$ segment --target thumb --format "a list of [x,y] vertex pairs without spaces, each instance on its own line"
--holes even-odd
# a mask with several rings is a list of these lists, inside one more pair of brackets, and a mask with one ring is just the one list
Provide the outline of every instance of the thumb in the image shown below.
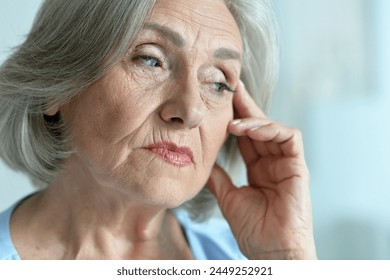
[[221,209],[224,213],[227,208],[229,204],[226,198],[230,196],[228,194],[232,191],[238,190],[237,189],[232,182],[228,174],[217,164],[215,164],[212,169],[207,185],[210,191],[214,194]]

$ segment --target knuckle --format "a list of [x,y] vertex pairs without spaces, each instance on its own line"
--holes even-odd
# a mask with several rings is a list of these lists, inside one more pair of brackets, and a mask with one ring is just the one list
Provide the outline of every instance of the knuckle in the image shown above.
[[293,135],[299,139],[302,139],[302,133],[300,129],[296,128],[292,128]]
[[274,122],[271,122],[267,125],[273,130],[280,130],[280,125]]

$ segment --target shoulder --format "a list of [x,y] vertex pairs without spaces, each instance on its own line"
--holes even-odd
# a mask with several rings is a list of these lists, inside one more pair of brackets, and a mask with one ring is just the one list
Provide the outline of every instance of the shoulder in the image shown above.
[[185,211],[177,211],[176,215],[185,232],[187,238],[195,259],[204,260],[215,260],[246,259],[244,255],[240,251],[237,243],[233,235],[227,222],[221,217],[212,217],[206,221],[198,222],[192,221],[189,216]]
[[18,203],[16,203],[4,211],[0,213],[0,260],[19,260],[20,258],[16,250],[11,238],[10,231],[10,219],[12,214]]

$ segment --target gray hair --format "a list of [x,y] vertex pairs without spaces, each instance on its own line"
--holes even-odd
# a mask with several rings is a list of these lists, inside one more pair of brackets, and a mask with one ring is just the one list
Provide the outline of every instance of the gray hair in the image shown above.
[[[118,0],[114,1],[102,0],[45,0],[40,9],[31,30],[26,39],[4,63],[0,68],[0,157],[12,168],[27,174],[38,188],[44,188],[55,178],[62,168],[62,161],[72,153],[70,139],[59,116],[50,117],[45,114],[48,108],[65,104],[74,98],[107,73],[111,67],[120,61],[135,40],[141,29],[156,0]],[[277,47],[273,16],[268,0],[224,0],[240,28],[244,45],[243,65],[241,78],[249,91],[263,109],[267,108],[276,78],[277,68]],[[207,191],[201,191],[199,195],[184,206],[196,217],[205,217],[214,202],[209,199],[210,195]],[[237,161],[238,149],[231,136],[220,153],[218,160],[227,170],[233,170]]]

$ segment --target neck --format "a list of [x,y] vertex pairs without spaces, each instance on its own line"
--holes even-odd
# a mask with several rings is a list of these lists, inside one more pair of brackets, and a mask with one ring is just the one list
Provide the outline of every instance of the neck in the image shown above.
[[[59,176],[46,190],[26,201],[15,214],[15,221],[20,221],[19,225],[24,226],[25,222],[33,220],[31,231],[36,233],[36,239],[32,244],[42,243],[44,247],[49,242],[55,244],[54,256],[47,256],[47,258],[84,259],[157,259],[170,258],[168,259],[190,257],[190,252],[179,224],[169,209],[145,203],[134,199],[131,195],[100,185],[92,180],[78,179],[74,176]],[[18,229],[17,222],[14,228]]]

